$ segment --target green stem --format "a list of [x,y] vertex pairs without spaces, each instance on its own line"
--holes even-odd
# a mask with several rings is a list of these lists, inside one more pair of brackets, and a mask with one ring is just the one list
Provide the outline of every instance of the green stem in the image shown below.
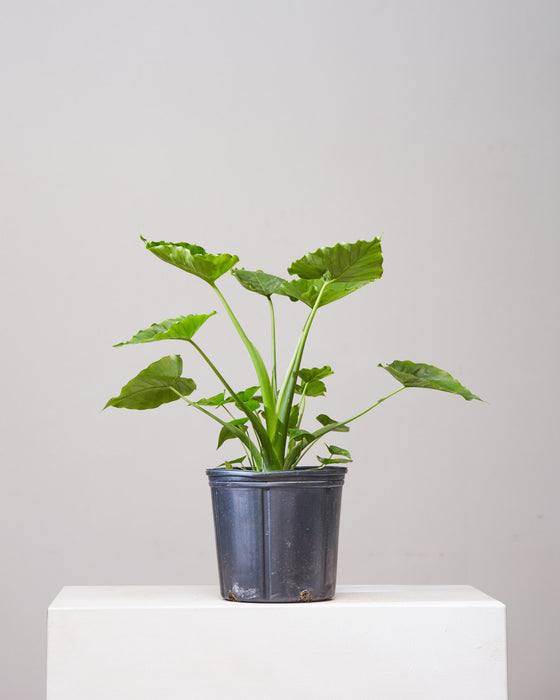
[[271,331],[272,353],[272,366],[271,375],[272,393],[275,401],[277,397],[277,359],[276,336],[276,327],[274,307],[271,296],[267,297],[269,303],[271,318]]
[[266,430],[256,415],[235,392],[211,360],[195,341],[191,339],[188,342],[193,346],[209,366],[235,401],[240,410],[247,415],[254,429],[262,449],[264,455],[266,455],[269,461],[274,459],[272,446]]
[[375,408],[383,402],[402,391],[408,387],[403,386],[386,396],[380,399],[364,410],[350,418],[327,426],[312,433],[316,437],[313,441],[309,443],[301,453],[297,453],[296,448],[287,456],[286,461],[287,468],[290,469],[294,468],[297,464],[305,455],[314,444],[324,435],[334,430],[339,427],[345,426],[349,423],[359,418]]
[[289,416],[293,400],[297,378],[306,342],[312,322],[319,307],[324,292],[330,283],[325,281],[304,326],[290,365],[288,369],[276,403],[276,411],[278,423],[273,443],[273,446],[279,460],[283,461],[284,454],[289,423]]
[[[247,349],[254,365],[261,390],[263,399],[263,404],[269,435],[272,435],[276,424],[276,419],[274,407],[274,398],[270,379],[264,362],[256,346],[250,341],[235,315],[221,292],[213,282],[212,287],[215,291]],[[279,468],[271,465],[273,469]]]
[[302,391],[302,395],[298,408],[298,421],[296,427],[297,428],[299,429],[301,425],[306,403],[305,398],[306,398],[305,394],[305,390],[307,386],[306,384]]

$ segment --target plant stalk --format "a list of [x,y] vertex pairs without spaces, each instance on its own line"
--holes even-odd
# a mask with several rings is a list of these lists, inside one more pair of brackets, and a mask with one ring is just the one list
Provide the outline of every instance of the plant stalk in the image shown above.
[[269,435],[272,435],[271,426],[276,426],[276,420],[274,406],[274,400],[271,383],[265,364],[256,346],[251,342],[222,293],[213,282],[210,286],[214,289],[248,351],[254,366],[262,393],[265,416]]
[[267,297],[269,303],[271,318],[271,332],[272,354],[272,359],[271,382],[274,401],[277,399],[277,359],[276,336],[276,327],[274,307],[271,296]]
[[276,410],[278,425],[275,431],[275,436],[273,442],[273,446],[279,460],[283,461],[289,423],[289,415],[293,400],[297,378],[307,338],[314,318],[319,307],[324,292],[330,283],[325,281],[320,291],[313,307],[306,321],[289,367],[286,373],[285,378],[276,403]]

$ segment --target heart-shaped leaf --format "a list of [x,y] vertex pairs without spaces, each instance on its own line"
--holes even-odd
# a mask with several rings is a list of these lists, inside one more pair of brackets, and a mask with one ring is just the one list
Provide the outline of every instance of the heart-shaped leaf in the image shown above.
[[207,320],[217,313],[214,311],[208,314],[181,316],[176,318],[166,320],[160,323],[154,323],[149,328],[142,330],[137,333],[129,340],[116,344],[114,347],[155,341],[167,339],[191,340],[195,333],[203,324]]
[[244,288],[250,291],[269,297],[274,293],[283,293],[279,291],[285,280],[276,276],[264,272],[260,270],[256,271],[249,271],[242,269],[233,269],[232,273]]
[[162,241],[150,242],[141,236],[142,241],[146,244],[146,249],[162,260],[198,277],[211,284],[233,267],[239,260],[238,256],[227,254],[209,254],[200,246],[182,242],[174,243]]
[[193,379],[181,377],[182,367],[182,358],[177,355],[171,355],[162,358],[148,366],[122,388],[119,396],[111,398],[104,408],[111,406],[119,408],[124,408],[142,410],[155,408],[159,406],[179,399],[176,391],[183,396],[188,396],[197,388]]
[[412,387],[425,388],[443,391],[459,395],[469,401],[474,399],[478,400],[482,400],[461,384],[447,372],[431,365],[406,361],[395,361],[388,365],[377,365],[387,371],[405,387]]
[[339,243],[332,247],[324,247],[306,255],[296,261],[288,268],[288,272],[303,279],[334,281],[341,283],[368,283],[382,277],[382,256],[380,238],[375,238],[371,241],[358,240],[354,243]]

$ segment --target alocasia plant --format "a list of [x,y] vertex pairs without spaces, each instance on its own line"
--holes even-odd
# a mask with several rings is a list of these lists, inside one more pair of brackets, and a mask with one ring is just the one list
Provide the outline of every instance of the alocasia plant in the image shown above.
[[[118,396],[109,400],[105,406],[144,410],[177,400],[205,414],[220,425],[218,448],[228,439],[238,439],[245,455],[222,463],[229,468],[239,467],[263,472],[294,469],[319,440],[330,432],[348,432],[350,423],[406,388],[421,387],[457,394],[468,400],[480,399],[446,372],[431,365],[402,361],[380,366],[388,372],[401,384],[399,388],[352,416],[340,421],[321,413],[316,418],[320,427],[307,429],[302,427],[307,398],[324,396],[327,390],[323,380],[333,373],[331,367],[305,368],[301,366],[307,338],[319,308],[346,296],[381,277],[383,261],[380,238],[320,248],[295,261],[287,270],[293,278],[288,280],[260,271],[249,271],[235,267],[239,260],[236,255],[207,253],[201,246],[185,243],[149,242],[142,237],[147,249],[162,260],[200,278],[214,290],[245,346],[255,369],[258,385],[236,391],[193,338],[202,325],[217,312],[194,314],[165,320],[140,331],[119,346],[172,339],[188,342],[209,366],[223,387],[223,392],[208,398],[189,399],[196,388],[195,380],[181,376],[183,365],[180,355],[169,355],[151,364],[124,386]],[[254,343],[250,340],[217,284],[217,280],[229,271],[246,290],[266,297],[271,317],[272,359],[269,368]],[[273,299],[276,294],[307,305],[310,309],[282,383],[277,380],[275,313]],[[352,459],[347,449],[327,444],[327,456],[318,458],[320,465],[348,463]]]

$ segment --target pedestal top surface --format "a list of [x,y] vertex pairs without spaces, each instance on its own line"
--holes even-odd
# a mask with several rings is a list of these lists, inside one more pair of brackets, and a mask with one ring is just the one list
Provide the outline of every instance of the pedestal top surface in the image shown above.
[[[48,610],[166,609],[209,608],[233,607],[243,609],[277,608],[286,605],[294,606],[299,604],[260,603],[235,605],[220,598],[217,585],[174,585],[170,586],[65,586],[50,606]],[[474,587],[465,585],[338,585],[335,600],[300,606],[315,609],[327,606],[339,608],[352,607],[388,607],[395,606],[428,607],[448,606],[457,607],[503,606],[503,604]]]

